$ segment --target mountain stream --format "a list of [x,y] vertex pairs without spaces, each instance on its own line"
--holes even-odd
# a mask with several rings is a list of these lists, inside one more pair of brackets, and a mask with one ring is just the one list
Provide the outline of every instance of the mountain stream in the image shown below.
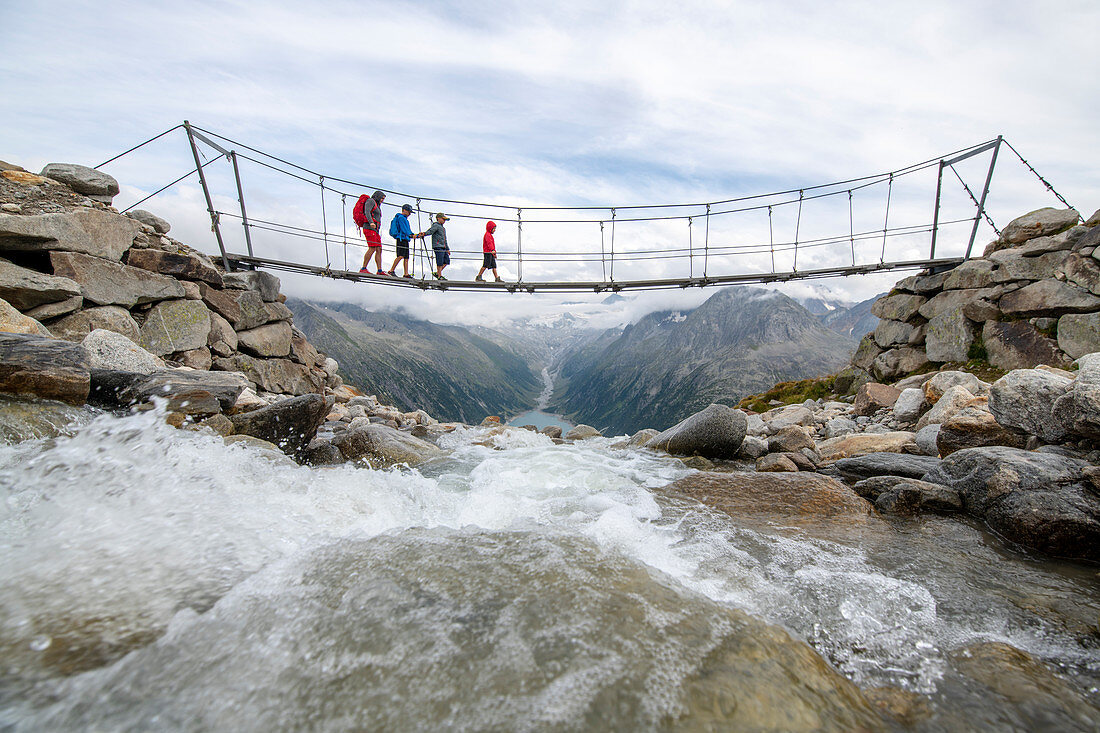
[[[449,456],[413,471],[302,467],[265,451],[166,426],[156,411],[122,417],[99,414],[61,436],[0,445],[0,730],[890,730],[907,721],[912,730],[1095,730],[1099,724],[1097,619],[1100,597],[1095,568],[1031,559],[965,522],[934,517],[843,527],[738,520],[661,489],[691,472],[680,461],[599,438],[563,446],[528,431],[458,430],[444,438]],[[874,701],[887,700],[895,716],[882,718]]]

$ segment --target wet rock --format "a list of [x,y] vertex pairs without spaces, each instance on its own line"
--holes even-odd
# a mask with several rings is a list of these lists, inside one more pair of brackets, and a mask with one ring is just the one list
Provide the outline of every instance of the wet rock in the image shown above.
[[442,455],[442,451],[433,444],[384,425],[374,424],[352,425],[344,432],[335,437],[332,442],[347,460],[363,462],[376,469],[388,468],[402,464],[412,467],[432,458]]
[[0,251],[39,251],[57,250],[83,253],[118,262],[141,231],[141,224],[129,218],[97,209],[79,209],[68,213],[54,213],[28,216],[0,214]]
[[768,472],[797,472],[800,470],[798,466],[789,455],[782,453],[770,453],[760,457],[756,462],[755,467],[757,472],[765,473]]
[[310,394],[281,401],[266,407],[230,417],[235,433],[251,435],[278,445],[286,454],[301,458],[333,403],[332,399],[318,394]]
[[145,270],[83,254],[67,252],[50,252],[50,260],[55,274],[79,283],[81,294],[86,301],[99,305],[119,305],[128,309],[135,305],[170,299],[183,298],[184,294],[183,288],[175,279]]
[[985,521],[990,528],[1010,540],[1039,551],[1061,557],[1094,561],[1100,559],[1100,498],[1085,488],[1083,474],[1087,462],[1053,454],[1032,452],[1006,447],[986,447],[961,450],[943,459],[939,466],[926,474],[924,480],[945,485],[961,492],[968,513]]
[[321,466],[338,465],[344,463],[344,459],[339,449],[329,441],[316,439],[309,444],[304,452],[302,459],[305,464],[312,466]]
[[78,407],[60,402],[35,398],[24,398],[5,396],[0,396],[0,441],[8,445],[32,439],[52,438],[61,435],[70,434],[73,428],[86,422],[90,417],[90,413]]
[[1057,346],[1071,358],[1076,359],[1089,353],[1100,352],[1100,312],[1085,314],[1067,314],[1059,317],[1057,327]]
[[709,458],[734,458],[746,434],[747,419],[741,411],[725,405],[713,404],[650,439],[646,447],[667,452],[674,455],[699,455]]
[[48,337],[52,336],[48,329],[35,319],[21,313],[5,301],[0,298],[0,332],[4,332],[20,334],[33,334]]
[[940,456],[946,456],[961,449],[988,446],[1008,446],[1022,448],[1026,446],[1026,436],[1019,432],[1002,426],[985,406],[966,406],[944,421],[937,435],[936,444]]
[[1073,209],[1054,209],[1048,207],[1031,212],[1011,221],[1002,231],[999,241],[1009,245],[1018,244],[1037,237],[1053,235],[1074,226],[1080,217],[1077,211]]
[[1031,368],[1038,364],[1045,364],[1059,366],[1066,363],[1066,358],[1058,348],[1054,340],[1039,333],[1035,327],[1026,321],[1006,322],[988,321],[983,326],[983,342],[991,364],[1006,370]]
[[162,369],[147,375],[109,370],[95,370],[94,376],[97,404],[115,407],[127,407],[131,405],[151,402],[154,397],[168,399],[168,409],[187,414],[210,414],[229,411],[247,385],[247,381],[239,374],[211,372],[186,369]]
[[86,195],[102,202],[109,203],[119,192],[119,184],[112,176],[92,168],[74,164],[60,163],[50,163],[43,168],[40,175],[68,185],[75,192]]
[[208,428],[215,433],[222,437],[226,437],[234,433],[233,423],[229,418],[222,414],[216,414],[202,420],[193,424],[197,427],[201,427]]
[[968,358],[969,350],[975,339],[977,326],[967,318],[960,307],[943,312],[930,319],[926,327],[925,348],[929,360],[935,362],[965,362]]
[[843,479],[852,483],[865,479],[878,476],[897,476],[918,479],[924,478],[928,472],[940,465],[940,459],[927,456],[892,453],[873,453],[842,459],[837,461],[832,465]]
[[172,252],[150,249],[138,250],[134,249],[128,253],[127,262],[130,266],[189,281],[202,281],[215,288],[221,288],[223,283],[222,276],[211,263],[195,255],[181,252]]
[[146,225],[152,227],[158,234],[166,234],[170,231],[171,227],[170,223],[158,216],[146,210],[139,209],[129,211],[126,215]]
[[231,273],[224,276],[225,287],[255,291],[259,293],[263,301],[269,303],[278,301],[280,286],[279,278],[267,272],[256,270]]
[[598,430],[591,426],[581,424],[573,427],[562,436],[567,440],[583,440],[594,437],[602,437],[602,435]]
[[162,355],[194,349],[206,346],[211,326],[209,311],[202,302],[189,300],[161,301],[150,310],[141,329],[139,343],[153,354]]
[[87,399],[90,385],[89,358],[85,348],[65,341],[35,335],[7,333],[0,332],[0,392],[11,395],[32,396],[77,405],[84,404]]
[[4,259],[0,259],[0,297],[19,310],[24,311],[46,304],[66,301],[81,294],[80,285],[68,278],[45,274],[16,265]]
[[[551,425],[543,428],[538,432],[551,438],[562,438],[562,430],[560,426]],[[641,438],[639,442],[634,442],[634,437],[638,437],[639,434],[635,434],[628,443],[632,445],[641,445],[653,436],[649,435],[648,431],[652,430],[653,435],[657,434],[656,430],[647,429],[639,433],[648,433]]]
[[892,386],[871,382],[860,386],[857,392],[852,406],[854,414],[864,416],[869,416],[881,409],[887,409],[892,407],[900,395],[900,391]]
[[914,433],[906,431],[896,431],[878,434],[859,433],[826,440],[818,444],[818,450],[824,462],[873,453],[899,453],[916,451]]
[[910,727],[931,717],[933,712],[931,705],[926,697],[917,693],[894,687],[877,687],[864,690],[864,695],[876,709],[904,726]]
[[123,335],[103,329],[92,330],[80,343],[89,354],[89,366],[93,369],[104,369],[149,374],[165,367],[163,361],[147,351]]
[[923,390],[915,386],[901,391],[892,408],[895,417],[902,422],[916,422],[922,413],[928,406]]
[[999,302],[999,309],[1007,315],[1030,316],[1050,315],[1056,317],[1066,313],[1082,313],[1100,310],[1100,298],[1079,286],[1051,279],[1044,279],[1003,296]]
[[696,473],[667,486],[669,490],[688,495],[706,505],[737,518],[747,515],[775,516],[790,519],[844,518],[848,520],[866,518],[870,513],[871,505],[842,483],[834,479],[812,473]]
[[285,357],[291,355],[292,335],[292,328],[289,322],[284,321],[274,322],[250,330],[237,332],[238,348],[242,351],[261,357]]
[[1061,416],[1053,412],[1055,401],[1069,390],[1073,380],[1044,370],[1032,369],[1018,369],[1010,372],[996,381],[991,387],[989,407],[998,424],[1010,428],[1015,428],[1039,437],[1048,443],[1060,441],[1067,434],[1067,427]]

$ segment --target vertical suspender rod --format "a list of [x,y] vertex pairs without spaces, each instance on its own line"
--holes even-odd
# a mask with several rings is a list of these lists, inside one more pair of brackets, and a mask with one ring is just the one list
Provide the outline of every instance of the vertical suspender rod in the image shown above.
[[233,166],[242,217],[242,225],[244,229],[247,250],[250,257],[254,256],[252,244],[250,236],[250,229],[247,216],[243,191],[236,154],[235,151],[231,151],[230,158]]
[[1003,136],[998,135],[993,150],[990,163],[983,190],[975,217],[967,249],[965,255],[965,259],[969,259],[970,257],[980,220],[985,211],[985,204],[989,190],[993,173]]
[[929,259],[935,259],[935,252],[938,233],[938,222],[941,204],[942,179],[942,175],[944,167],[944,161],[941,159],[938,166],[937,183],[934,206],[934,216],[932,228],[930,251]]
[[194,134],[189,122],[185,120],[184,125],[189,141],[204,194],[212,224],[212,230],[215,234],[222,257],[224,269],[228,272],[233,272],[233,267],[227,256],[219,225],[217,212],[214,208],[206,178],[195,141]]

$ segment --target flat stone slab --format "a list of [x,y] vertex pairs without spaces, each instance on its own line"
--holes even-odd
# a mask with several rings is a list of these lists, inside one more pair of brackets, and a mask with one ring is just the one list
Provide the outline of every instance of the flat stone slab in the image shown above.
[[34,335],[6,333],[0,332],[0,392],[15,395],[26,395],[78,405],[83,404],[87,400],[90,384],[89,359],[87,352],[83,347],[66,341]]
[[832,465],[844,479],[854,482],[877,476],[899,476],[917,479],[921,479],[930,471],[940,465],[941,459],[928,456],[892,453],[873,453],[839,460]]
[[67,300],[82,293],[80,285],[69,278],[46,274],[27,268],[16,265],[4,259],[0,259],[0,297],[19,310],[26,311],[41,305]]
[[871,505],[846,485],[832,478],[813,473],[763,473],[747,472],[725,473],[701,472],[686,477],[667,486],[666,490],[681,493],[736,518],[749,515],[771,518],[816,520],[821,519],[864,519],[871,514]]
[[179,282],[172,278],[142,269],[84,254],[67,252],[50,252],[50,260],[55,274],[70,279],[80,285],[80,292],[86,301],[99,305],[119,305],[128,309],[136,305],[164,300],[183,298],[185,293]]
[[130,218],[98,209],[79,209],[68,213],[56,213],[26,216],[18,215],[0,214],[0,250],[27,251],[49,251],[58,250],[82,253],[118,262],[133,243],[135,237],[141,233],[141,224]]

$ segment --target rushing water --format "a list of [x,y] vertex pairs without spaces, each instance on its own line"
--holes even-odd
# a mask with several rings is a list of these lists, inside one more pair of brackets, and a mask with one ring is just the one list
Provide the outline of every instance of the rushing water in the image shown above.
[[[966,522],[940,518],[818,527],[732,519],[661,489],[689,472],[679,461],[597,439],[560,447],[534,432],[461,429],[445,438],[449,456],[416,470],[310,469],[265,452],[164,425],[162,413],[100,415],[67,436],[0,446],[0,728],[18,730],[290,730],[710,730],[736,715],[745,728],[852,730],[882,725],[855,688],[889,687],[927,709],[916,729],[1096,729],[1099,670],[1096,627],[1100,601],[1095,568],[1043,562],[1020,555]],[[991,668],[989,680],[971,669],[977,642],[1005,642],[1050,665],[1058,674]],[[796,640],[806,640],[840,675],[832,671]]]

